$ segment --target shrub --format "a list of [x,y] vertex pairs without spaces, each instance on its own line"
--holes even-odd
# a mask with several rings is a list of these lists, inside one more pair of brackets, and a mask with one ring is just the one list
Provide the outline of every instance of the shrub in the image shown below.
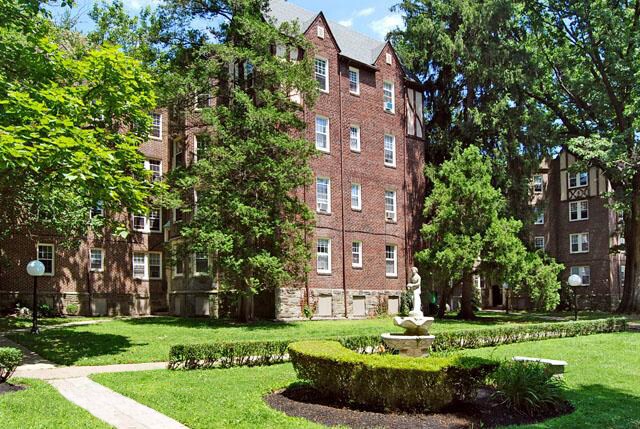
[[510,408],[530,415],[556,409],[565,403],[565,385],[562,378],[554,376],[549,372],[544,364],[537,362],[528,362],[506,361],[491,375],[496,391],[496,395],[504,404]]
[[480,358],[456,356],[419,358],[412,358],[390,355],[362,355],[346,348],[336,341],[305,341],[289,344],[289,355],[299,378],[307,381],[322,394],[351,403],[388,410],[400,410],[425,412],[439,410],[453,401],[466,395],[479,384],[483,382],[486,376],[497,367],[497,362]]
[[22,361],[23,355],[21,351],[15,348],[7,347],[2,347],[0,350],[0,384],[6,382],[11,376]]
[[223,342],[202,344],[175,345],[170,348],[169,369],[192,369],[218,367],[249,366],[267,365],[284,362],[287,358],[287,348],[289,341],[256,341],[252,342],[243,342],[227,343]]
[[79,305],[75,303],[71,303],[66,306],[66,313],[70,315],[77,315],[79,311]]

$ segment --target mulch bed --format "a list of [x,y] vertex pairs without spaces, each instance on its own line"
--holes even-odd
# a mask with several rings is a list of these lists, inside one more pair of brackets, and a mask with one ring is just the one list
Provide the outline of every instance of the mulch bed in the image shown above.
[[8,383],[0,383],[0,395],[12,393],[18,391],[23,390],[26,388],[25,386],[15,385]]
[[401,429],[412,429],[416,428],[435,429],[491,428],[506,425],[535,423],[573,412],[573,406],[567,402],[561,405],[558,410],[533,417],[507,409],[495,400],[488,389],[479,390],[477,397],[471,401],[452,404],[440,413],[424,414],[388,413],[360,408],[355,408],[320,395],[318,391],[306,386],[295,386],[275,392],[265,397],[265,401],[273,408],[293,417],[301,417],[314,422],[328,426],[344,425],[354,429],[384,428]]

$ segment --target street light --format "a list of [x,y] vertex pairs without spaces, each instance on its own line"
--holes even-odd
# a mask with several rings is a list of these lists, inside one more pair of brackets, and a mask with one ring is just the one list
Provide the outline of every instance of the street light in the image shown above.
[[33,277],[34,281],[33,288],[33,304],[32,311],[33,321],[31,331],[32,334],[39,334],[39,331],[37,317],[37,278],[43,275],[45,271],[45,266],[41,261],[37,260],[33,260],[28,263],[26,268],[29,275]]
[[504,289],[506,297],[506,314],[509,314],[509,299],[510,295],[509,284],[506,282],[504,282],[502,286],[503,290]]
[[577,295],[577,288],[583,286],[582,277],[576,274],[569,275],[568,282],[569,286],[572,288],[574,296],[574,320],[577,321],[578,319]]

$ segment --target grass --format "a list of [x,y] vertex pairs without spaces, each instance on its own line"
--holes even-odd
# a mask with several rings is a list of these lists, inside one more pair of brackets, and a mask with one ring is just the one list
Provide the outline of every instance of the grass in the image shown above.
[[[191,371],[171,371],[165,370],[129,373],[103,374],[91,376],[94,380],[155,409],[193,428],[242,428],[265,427],[292,428],[318,428],[316,424],[287,416],[268,407],[262,400],[264,394],[295,382],[295,374],[290,363],[268,367],[219,369]],[[568,397],[577,408],[574,413],[535,425],[521,426],[517,428],[550,428],[640,429],[640,384],[637,379],[640,366],[640,333],[616,333],[516,344],[490,349],[476,349],[465,354],[508,358],[517,355],[562,359],[569,362],[565,378],[570,389]]]
[[[8,331],[18,329],[32,328],[32,318],[21,318],[8,316],[6,317],[0,317],[0,332]],[[101,319],[99,318],[94,318],[73,316],[71,317],[56,317],[38,318],[38,325],[42,327],[50,327],[72,322],[77,322]]]
[[[62,365],[101,365],[121,363],[137,363],[167,360],[170,346],[176,344],[199,343],[217,341],[227,341],[325,338],[329,336],[364,335],[402,330],[393,326],[391,318],[384,318],[360,320],[343,320],[288,322],[260,322],[249,324],[237,324],[233,322],[209,319],[188,319],[172,317],[146,317],[114,320],[108,323],[44,330],[38,337],[26,332],[9,334],[9,338],[40,354],[44,358]],[[508,314],[491,312],[480,312],[476,321],[463,321],[450,317],[435,322],[431,330],[436,333],[454,329],[480,329],[499,324],[524,323],[563,320],[569,315],[556,316],[551,320],[547,315],[523,313]],[[594,318],[603,317],[602,313],[586,313],[584,317]]]
[[11,383],[27,386],[25,390],[0,395],[0,426],[4,429],[49,429],[110,428],[110,426],[68,401],[47,383],[38,380],[12,379]]

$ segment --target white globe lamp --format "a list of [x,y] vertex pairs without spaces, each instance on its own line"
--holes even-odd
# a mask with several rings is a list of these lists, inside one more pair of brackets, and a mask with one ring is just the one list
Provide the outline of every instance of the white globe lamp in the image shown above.
[[26,269],[28,274],[33,277],[34,281],[33,288],[33,301],[32,312],[33,318],[31,332],[33,334],[39,334],[38,322],[37,317],[37,278],[41,276],[45,273],[45,266],[41,261],[37,260],[31,260],[27,265]]

